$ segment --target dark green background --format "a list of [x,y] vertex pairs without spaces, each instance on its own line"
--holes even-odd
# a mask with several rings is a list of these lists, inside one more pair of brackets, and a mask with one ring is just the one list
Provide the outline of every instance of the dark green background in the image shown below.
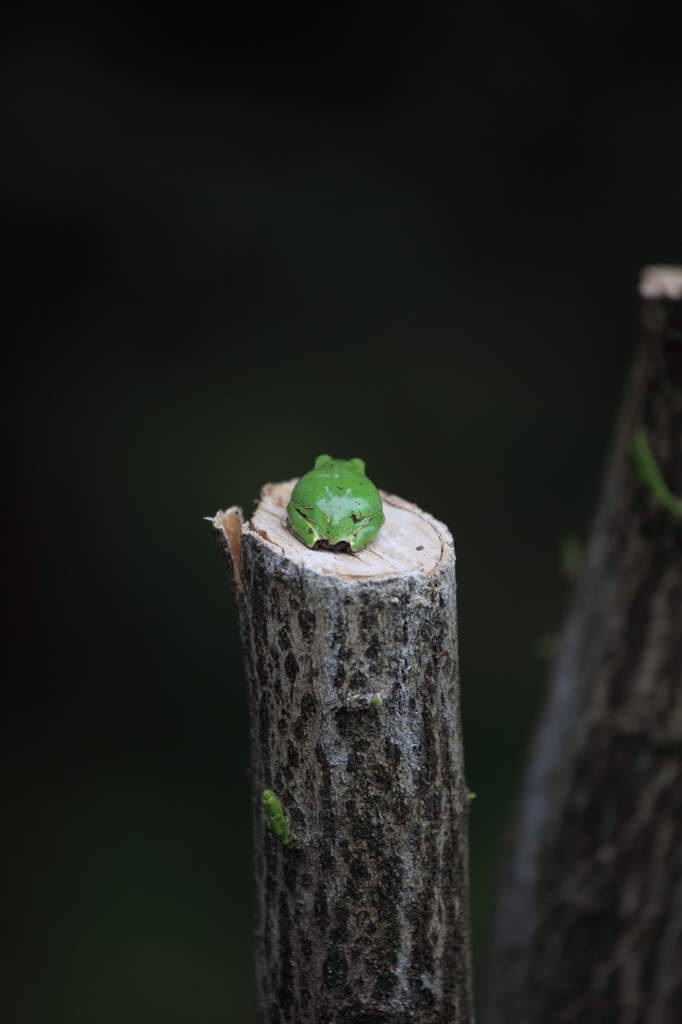
[[247,707],[234,608],[206,515],[236,502],[249,511],[262,483],[300,475],[320,452],[363,457],[376,484],[415,502],[450,525],[457,549],[462,683],[468,783],[478,793],[471,819],[471,877],[477,966],[484,947],[504,829],[546,670],[537,640],[557,628],[565,593],[557,556],[561,536],[587,530],[613,420],[636,337],[638,267],[679,260],[682,246],[679,18],[673,5],[498,3],[483,5],[430,4],[332,9],[253,6],[252,18],[195,6],[185,12],[104,3],[89,12],[62,5],[22,5],[4,32],[4,236],[9,257],[5,274],[6,551],[9,615],[5,759],[3,1020],[11,1024],[173,1024],[253,1021],[251,833]]

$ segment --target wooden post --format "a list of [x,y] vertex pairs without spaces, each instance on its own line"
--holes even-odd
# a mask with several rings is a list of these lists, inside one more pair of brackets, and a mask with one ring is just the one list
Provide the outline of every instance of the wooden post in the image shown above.
[[642,274],[642,339],[626,390],[593,530],[562,634],[545,707],[527,769],[509,864],[502,888],[485,993],[484,1021],[488,1024],[676,1024],[682,1021],[682,520],[673,498],[664,499],[642,481],[633,453],[634,437],[644,435],[670,493],[682,496],[682,268],[651,267]]
[[[467,866],[468,794],[464,779],[459,700],[455,595],[455,555],[449,530],[415,506],[383,494],[386,522],[376,540],[357,555],[308,550],[286,526],[285,508],[295,481],[266,486],[252,520],[244,524],[238,507],[217,514],[213,521],[237,602],[250,697],[257,908],[256,953],[259,1020],[263,1024],[391,1024],[399,1022],[458,1024],[473,1021]],[[287,846],[269,830],[261,799],[264,788],[274,791],[288,817],[294,838]]]

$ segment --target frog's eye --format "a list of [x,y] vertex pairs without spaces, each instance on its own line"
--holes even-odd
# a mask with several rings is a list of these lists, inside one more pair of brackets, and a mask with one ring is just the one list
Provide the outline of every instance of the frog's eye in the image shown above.
[[317,457],[314,465],[314,469],[319,469],[331,462],[332,460],[331,456],[325,454]]
[[350,465],[358,472],[364,474],[365,472],[365,463],[362,459],[358,458],[354,458],[349,461]]

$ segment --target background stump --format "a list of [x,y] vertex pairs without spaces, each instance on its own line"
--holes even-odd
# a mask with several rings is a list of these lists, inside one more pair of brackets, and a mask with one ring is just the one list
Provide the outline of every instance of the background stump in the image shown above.
[[485,1024],[677,1024],[682,1018],[682,520],[642,482],[633,455],[633,439],[642,429],[665,482],[678,498],[682,493],[682,267],[650,267],[641,275],[641,340],[627,384],[592,532],[560,639],[545,707],[530,755],[499,904],[485,993]]

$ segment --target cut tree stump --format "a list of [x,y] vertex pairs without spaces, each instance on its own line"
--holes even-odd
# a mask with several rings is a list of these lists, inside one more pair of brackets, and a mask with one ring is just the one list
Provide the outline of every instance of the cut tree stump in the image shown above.
[[678,1024],[682,1019],[682,519],[639,479],[633,456],[634,435],[641,428],[669,490],[682,497],[682,268],[652,266],[641,275],[642,337],[626,390],[596,518],[560,640],[545,707],[532,748],[521,797],[509,863],[502,887],[484,996],[484,1024]]
[[[286,526],[285,509],[295,481],[265,486],[255,516],[246,524],[236,506],[212,519],[237,602],[250,698],[257,909],[256,962],[259,1021],[263,1024],[469,1024],[473,1021],[467,864],[468,791],[464,780],[457,651],[454,548],[448,528],[406,501],[382,493],[387,520],[376,539],[357,555],[308,550]],[[265,788],[273,791],[290,823],[293,839],[286,846],[268,827],[261,799]]]

